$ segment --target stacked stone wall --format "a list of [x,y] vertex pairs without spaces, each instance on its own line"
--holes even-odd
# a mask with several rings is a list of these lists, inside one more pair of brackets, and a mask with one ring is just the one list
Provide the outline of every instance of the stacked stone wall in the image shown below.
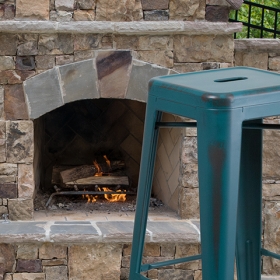
[[[0,248],[1,263],[0,272],[0,279],[7,280],[52,280],[56,279],[63,280],[88,279],[101,280],[128,280],[131,249],[131,244],[117,244],[103,243],[82,245],[81,244],[42,243],[40,244],[24,243],[14,245],[1,243]],[[143,263],[149,263],[163,261],[199,253],[199,245],[195,244],[155,243],[148,243],[145,247],[143,257]],[[153,269],[143,274],[153,280],[187,279],[190,280],[201,280],[201,265],[200,261],[194,261],[187,264],[171,265],[163,269]]]

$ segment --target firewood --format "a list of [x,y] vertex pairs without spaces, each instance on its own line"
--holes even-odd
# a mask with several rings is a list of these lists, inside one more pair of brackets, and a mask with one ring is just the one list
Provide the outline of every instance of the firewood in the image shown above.
[[75,181],[64,183],[68,186],[69,185],[129,185],[129,181],[127,176],[93,176],[85,178],[75,180]]
[[98,164],[98,166],[94,165],[84,165],[71,168],[60,172],[60,176],[63,183],[65,183],[78,180],[79,179],[85,178],[93,176],[97,173],[110,173],[121,169],[125,166],[123,161],[112,161],[110,165],[106,164],[107,163]]

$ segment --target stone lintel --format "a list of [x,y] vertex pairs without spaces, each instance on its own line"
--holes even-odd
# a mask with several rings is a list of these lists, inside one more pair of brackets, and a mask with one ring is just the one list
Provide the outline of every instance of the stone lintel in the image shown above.
[[260,52],[274,52],[278,53],[280,48],[280,40],[274,39],[237,39],[235,40],[234,41],[235,47],[235,51],[244,52],[251,52],[252,50]]
[[68,33],[79,34],[94,33],[92,34],[103,33],[133,35],[147,35],[180,34],[200,35],[207,34],[232,34],[242,30],[242,23],[223,23],[217,22],[213,23],[204,21],[192,21],[194,22],[186,21],[171,21],[149,22],[138,21],[130,22],[116,22],[94,21],[61,22],[43,21],[0,21],[0,33]]
[[[75,244],[86,243],[131,243],[133,231],[133,221],[123,221],[119,222],[113,221],[104,222],[86,221],[76,221],[58,222],[52,221],[32,222],[28,221],[24,222],[11,221],[10,223],[2,224],[0,228],[0,238],[3,243],[26,243],[43,242],[66,243]],[[161,222],[152,221],[148,223],[146,238],[146,242],[151,243],[149,242],[155,243],[159,242],[164,243],[170,243],[194,244],[199,243],[200,235],[199,231],[196,225],[188,220],[183,221]]]

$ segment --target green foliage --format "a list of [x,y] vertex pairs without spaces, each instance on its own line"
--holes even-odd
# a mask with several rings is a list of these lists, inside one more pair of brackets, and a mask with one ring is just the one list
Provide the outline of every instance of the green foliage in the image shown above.
[[[243,26],[243,30],[237,34],[236,39],[245,38],[261,38],[261,30],[256,29],[251,27],[249,37],[248,34],[248,28],[245,26]],[[273,31],[274,27],[275,17],[275,11],[267,10],[269,9],[264,9],[264,17],[263,26]],[[252,6],[251,11],[251,23],[257,26],[261,26],[262,20],[262,8]],[[248,20],[249,12],[249,5],[244,3],[243,4],[238,12],[238,16],[237,20],[239,21],[248,23],[249,19]],[[250,0],[252,2],[264,5],[270,7],[278,8],[280,12],[280,0]],[[263,38],[273,38],[273,33],[267,31],[263,31]],[[280,13],[278,13],[277,20],[277,30],[280,31]],[[231,11],[230,16],[231,19],[235,19],[235,11]],[[280,35],[277,35],[277,38],[280,38]]]

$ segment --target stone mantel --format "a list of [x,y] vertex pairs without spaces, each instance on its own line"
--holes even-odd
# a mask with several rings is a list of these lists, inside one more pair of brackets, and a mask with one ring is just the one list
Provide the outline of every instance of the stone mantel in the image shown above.
[[84,34],[89,33],[106,33],[115,34],[138,35],[157,35],[180,34],[198,35],[217,34],[215,35],[232,34],[242,30],[242,23],[209,22],[203,21],[196,21],[192,22],[186,21],[162,21],[158,22],[154,21],[146,22],[148,21],[120,22],[98,21],[85,22],[87,21],[56,22],[52,21],[18,21],[13,20],[9,21],[0,21],[0,33],[74,33]]
[[235,51],[247,51],[249,52],[253,50],[259,52],[267,52],[265,51],[272,52],[279,52],[280,44],[280,40],[278,39],[267,39],[263,38],[259,39],[255,39],[251,38],[252,39],[236,39],[234,43],[235,45]]

